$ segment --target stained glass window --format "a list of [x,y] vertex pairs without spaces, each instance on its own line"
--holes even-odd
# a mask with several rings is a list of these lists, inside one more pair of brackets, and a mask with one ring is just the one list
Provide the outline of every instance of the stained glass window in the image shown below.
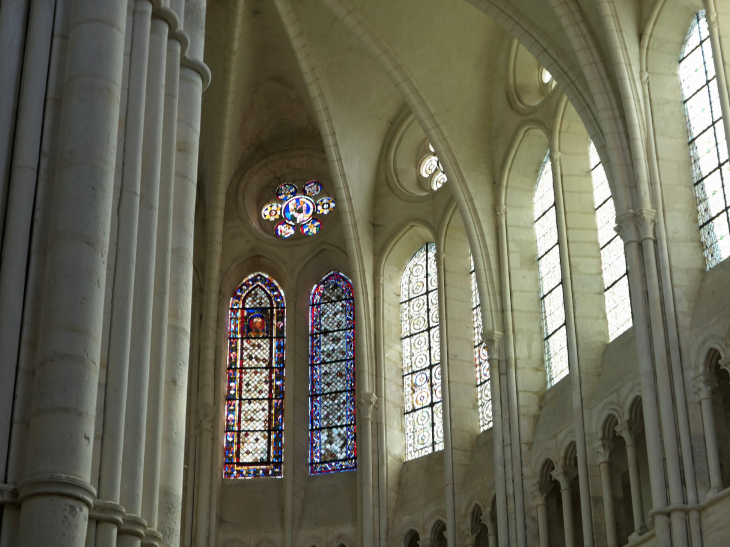
[[534,200],[534,222],[537,241],[540,293],[542,308],[545,357],[549,388],[568,374],[569,370],[565,313],[555,200],[550,152],[548,150],[539,173]]
[[302,185],[301,194],[298,187],[295,183],[280,184],[275,191],[275,201],[265,204],[261,209],[261,215],[263,219],[275,223],[273,229],[274,235],[285,240],[297,235],[297,225],[301,234],[305,236],[313,236],[319,233],[323,225],[323,221],[319,218],[314,218],[315,214],[322,216],[330,214],[336,206],[335,200],[329,196],[322,196],[317,198],[323,191],[323,184],[317,180],[309,180]]
[[730,230],[729,193],[730,171],[728,165],[728,151],[709,32],[704,10],[699,12],[695,16],[690,26],[682,51],[679,64],[679,71],[689,137],[689,145],[692,162],[694,185],[697,202],[700,229],[707,269],[711,268],[730,255]]
[[403,375],[406,451],[406,461],[443,449],[443,434],[438,296],[438,282],[434,243],[427,243],[415,253],[403,272],[401,279],[401,318],[403,361]]
[[492,418],[492,408],[490,376],[490,366],[488,358],[488,350],[486,344],[482,341],[483,329],[480,300],[477,284],[473,256],[470,255],[470,268],[472,299],[472,310],[474,330],[474,344],[476,368],[476,381],[479,410],[480,430],[483,431],[491,427],[493,423]]
[[285,302],[283,293],[275,281],[263,273],[257,273],[245,278],[230,300],[228,349],[224,467],[224,478],[282,477],[283,457],[285,362]]
[[331,272],[314,287],[311,296],[310,319],[310,378],[309,387],[310,435],[310,474],[319,474],[356,469],[355,372],[355,324],[353,290],[350,280],[340,272]]
[[439,190],[448,180],[441,163],[432,145],[428,142],[428,151],[424,157],[420,159],[418,172],[420,176],[428,180],[429,188],[433,191]]
[[614,204],[606,174],[594,144],[590,142],[589,152],[594,195],[594,199],[601,256],[605,299],[610,341],[615,338],[632,326],[632,317],[626,261],[623,243],[614,228],[616,221],[616,216]]

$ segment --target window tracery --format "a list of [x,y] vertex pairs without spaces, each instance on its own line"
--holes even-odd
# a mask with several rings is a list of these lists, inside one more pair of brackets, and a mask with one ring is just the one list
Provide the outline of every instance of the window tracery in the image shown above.
[[407,461],[443,449],[443,430],[441,384],[438,282],[435,252],[435,243],[428,243],[417,251],[405,268],[401,278],[401,318],[403,361],[403,374],[406,456]]
[[355,390],[355,323],[353,289],[350,280],[341,273],[333,271],[324,277],[314,288],[311,295],[310,316],[310,380],[309,384],[310,438],[310,475],[357,469]]
[[283,456],[285,365],[285,346],[286,310],[283,292],[273,279],[262,273],[255,273],[245,279],[239,286],[230,301],[229,323],[224,454],[224,478],[283,477]]
[[730,255],[730,227],[729,194],[730,171],[728,167],[728,151],[710,38],[704,11],[698,11],[691,24],[680,55],[679,72],[687,122],[695,192],[698,208],[698,217],[707,270],[711,268]]
[[435,191],[439,190],[448,180],[441,163],[432,145],[428,142],[428,151],[424,157],[419,162],[419,166],[418,171],[420,176],[428,180],[430,190]]
[[319,181],[311,180],[302,185],[301,193],[294,183],[285,183],[278,186],[275,192],[276,200],[265,204],[261,210],[261,215],[264,220],[276,222],[273,228],[273,234],[282,239],[288,239],[295,235],[298,227],[300,233],[306,236],[316,235],[321,229],[323,224],[321,219],[314,216],[327,216],[336,206],[335,200],[329,196],[315,197],[322,193],[323,187]]
[[633,325],[629,290],[627,265],[623,243],[614,229],[616,222],[615,207],[607,177],[594,143],[590,142],[589,151],[599,243],[601,256],[605,300],[610,340],[613,340]]
[[534,199],[534,221],[537,243],[539,276],[545,350],[545,362],[548,379],[548,387],[551,387],[568,374],[569,369],[565,312],[556,210],[551,159],[549,150],[540,169]]
[[470,270],[472,297],[472,309],[474,329],[474,344],[476,368],[476,380],[479,411],[480,430],[483,431],[492,427],[493,422],[492,417],[491,383],[490,366],[487,347],[483,340],[483,326],[480,299],[477,284],[473,256],[470,254]]

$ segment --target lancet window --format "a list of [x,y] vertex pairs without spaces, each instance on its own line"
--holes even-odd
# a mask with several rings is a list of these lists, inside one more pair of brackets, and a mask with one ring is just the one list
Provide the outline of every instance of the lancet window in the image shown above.
[[534,221],[537,243],[540,290],[543,324],[545,364],[547,369],[548,387],[551,387],[568,374],[569,370],[565,308],[562,281],[561,263],[551,159],[549,150],[541,166],[537,182],[534,200]]
[[728,167],[728,149],[724,127],[709,31],[704,11],[698,11],[691,24],[680,55],[679,72],[687,122],[695,192],[698,208],[699,225],[707,269],[716,265],[730,254],[730,228],[729,195],[730,171]]
[[285,346],[286,310],[283,292],[273,279],[262,273],[256,273],[244,279],[230,300],[224,451],[224,478],[282,477],[283,469],[284,399],[285,377]]
[[483,333],[483,326],[480,301],[476,278],[473,256],[470,255],[470,270],[472,297],[472,308],[474,331],[474,344],[476,368],[476,381],[479,411],[480,430],[484,431],[492,426],[492,411],[490,366],[488,356],[488,348],[482,339]]
[[438,296],[438,278],[435,253],[435,243],[428,243],[417,251],[405,268],[401,278],[401,322],[402,334],[406,461],[443,449],[443,430],[441,384],[439,319]]
[[355,403],[355,323],[353,289],[350,281],[344,274],[334,271],[325,276],[314,288],[311,295],[310,316],[310,379],[309,383],[310,449],[309,462],[311,475],[357,469]]
[[616,222],[616,216],[614,203],[606,174],[594,144],[591,141],[589,151],[599,243],[601,252],[602,270],[604,285],[604,291],[610,341],[615,338],[632,326],[632,316],[628,280],[627,266],[623,243],[614,229]]

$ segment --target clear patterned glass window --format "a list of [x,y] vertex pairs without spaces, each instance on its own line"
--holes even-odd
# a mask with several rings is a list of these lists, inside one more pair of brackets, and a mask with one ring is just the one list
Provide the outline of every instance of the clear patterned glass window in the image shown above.
[[352,283],[345,275],[333,271],[324,277],[314,288],[311,295],[310,318],[310,379],[309,383],[310,449],[309,458],[310,474],[320,474],[357,469],[355,390],[355,321]]
[[549,388],[554,385],[569,373],[569,369],[565,313],[555,200],[550,152],[548,150],[540,170],[534,198],[534,221],[537,243],[541,306],[542,307],[545,360]]
[[438,296],[438,282],[434,243],[428,243],[418,250],[407,265],[401,277],[401,322],[402,334],[406,461],[443,449],[443,434]]
[[591,141],[589,150],[599,242],[601,254],[605,301],[610,340],[614,339],[633,325],[629,290],[627,266],[623,243],[614,228],[616,223],[616,216],[614,204],[606,174],[594,144]]
[[480,430],[483,431],[493,426],[492,412],[491,385],[490,366],[488,356],[488,348],[482,340],[483,328],[480,300],[477,284],[473,256],[470,255],[470,270],[472,297],[472,308],[474,331],[474,345],[476,368],[476,382],[479,410]]
[[707,270],[711,268],[730,255],[730,215],[728,207],[730,172],[728,165],[728,153],[712,50],[704,11],[699,11],[692,21],[680,56],[679,71],[689,137],[689,145],[692,162],[695,193],[697,199],[699,223]]
[[274,280],[262,273],[257,273],[245,278],[230,300],[224,454],[224,478],[283,477],[283,456],[285,365],[285,302],[283,292]]

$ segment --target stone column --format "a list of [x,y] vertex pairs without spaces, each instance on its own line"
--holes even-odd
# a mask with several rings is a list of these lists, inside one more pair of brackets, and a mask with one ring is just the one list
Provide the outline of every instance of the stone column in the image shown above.
[[614,500],[612,488],[612,483],[610,457],[610,452],[614,446],[613,441],[607,440],[599,440],[594,443],[594,449],[598,455],[604,508],[607,547],[618,547],[618,541]]
[[375,394],[370,392],[360,392],[358,396],[358,413],[357,418],[358,434],[358,441],[361,445],[361,450],[358,451],[360,463],[359,471],[361,478],[362,495],[363,541],[364,546],[372,546],[374,533],[373,506],[372,441],[372,414],[377,405],[377,398]]
[[539,481],[532,486],[531,490],[535,504],[537,509],[538,521],[539,547],[549,547],[549,538],[548,521],[546,500],[547,496],[552,488],[552,484],[547,481]]
[[157,529],[162,535],[162,547],[178,547],[180,543],[180,525],[184,463],[184,446],[192,296],[194,215],[195,209],[202,92],[210,81],[210,72],[202,62],[205,9],[205,0],[188,0],[194,17],[185,17],[185,30],[190,36],[190,47],[181,64],[179,83],[175,176],[172,221],[167,337],[165,361],[164,397],[160,468],[159,505]]
[[715,422],[712,397],[712,390],[718,386],[717,380],[713,374],[709,373],[704,373],[695,377],[693,381],[693,387],[700,401],[702,416],[704,427],[704,434],[706,449],[710,482],[710,489],[708,493],[708,498],[715,496],[723,489]]
[[577,470],[571,467],[566,466],[562,466],[553,470],[552,475],[560,484],[561,488],[561,493],[563,508],[563,518],[565,538],[565,547],[576,547],[574,533],[574,527],[572,501],[572,494],[570,486],[570,482],[577,474]]
[[448,332],[446,327],[447,309],[446,303],[445,270],[444,264],[446,256],[443,250],[438,249],[436,253],[438,288],[438,301],[440,345],[441,388],[442,398],[442,421],[444,444],[445,500],[446,514],[446,538],[449,547],[456,547],[456,523],[453,457],[451,425],[450,382],[448,359]]
[[638,462],[638,456],[633,429],[628,421],[622,421],[614,430],[624,439],[626,446],[629,471],[631,496],[632,500],[632,507],[635,531],[634,533],[637,538],[645,533],[649,530],[644,521],[643,502],[640,479],[640,474]]
[[[99,480],[99,503],[120,505],[121,478],[132,319],[139,208],[147,72],[152,5],[150,0],[129,0],[134,2],[131,54],[129,74],[129,85],[124,142],[123,171],[119,211],[118,235],[115,265],[106,385]],[[117,523],[103,520],[98,522],[96,533],[98,547],[112,547],[116,545]]]
[[59,133],[59,146],[44,296],[44,314],[40,328],[43,344],[39,346],[25,476],[19,487],[21,506],[19,546],[82,547],[86,536],[88,513],[96,494],[89,484],[95,421],[104,292],[117,139],[108,136],[117,134],[127,5],[113,0],[90,2],[76,0],[71,10],[65,84]]
[[[0,262],[0,348],[0,413],[0,480],[5,480],[10,437],[11,423],[24,301],[34,202],[39,164],[47,81],[53,32],[55,0],[35,0],[32,7],[28,27],[28,38],[19,101],[17,127],[9,185],[7,212]],[[14,102],[8,95],[7,103]],[[14,34],[23,32],[16,28]],[[6,40],[3,34],[3,49]]]
[[21,70],[23,63],[23,54],[26,43],[26,33],[28,13],[30,0],[7,0],[0,3],[0,36],[2,36],[2,48],[0,48],[0,97],[4,97],[0,104],[0,240],[2,240],[3,228],[5,223],[6,201],[8,188],[10,167],[16,123],[16,115],[18,100],[18,91],[21,79]]
[[498,539],[497,532],[498,526],[494,516],[491,511],[481,516],[482,523],[486,525],[488,534],[488,547],[498,547]]
[[[144,484],[142,502],[142,516],[147,522],[147,529],[142,543],[144,547],[159,547],[162,537],[157,528],[159,494],[164,390],[170,272],[171,230],[175,176],[175,156],[181,48],[187,46],[187,37],[179,28],[178,16],[175,11],[163,8],[169,19],[165,77],[159,200],[152,321],[152,342],[150,352],[150,367],[147,409],[144,466]],[[183,5],[179,2],[178,12],[181,16]]]
[[120,504],[126,509],[123,526],[119,529],[117,543],[121,547],[138,547],[145,536],[147,522],[142,516],[142,503],[147,409],[152,333],[152,315],[154,300],[154,276],[157,235],[162,139],[166,58],[168,30],[168,21],[176,22],[177,18],[169,8],[158,9],[154,12],[150,29],[144,124],[144,143],[141,166],[141,188],[138,230],[143,236],[138,240],[136,257],[130,351],[129,382],[132,389],[127,390]]
[[384,340],[385,322],[383,309],[385,300],[383,275],[379,274],[376,280],[377,291],[375,303],[375,327],[376,365],[375,369],[376,383],[376,395],[382,403],[378,406],[377,425],[378,480],[378,504],[379,536],[378,547],[387,547],[388,531],[388,499],[387,476],[388,472],[387,459],[387,435],[385,387],[385,357]]

